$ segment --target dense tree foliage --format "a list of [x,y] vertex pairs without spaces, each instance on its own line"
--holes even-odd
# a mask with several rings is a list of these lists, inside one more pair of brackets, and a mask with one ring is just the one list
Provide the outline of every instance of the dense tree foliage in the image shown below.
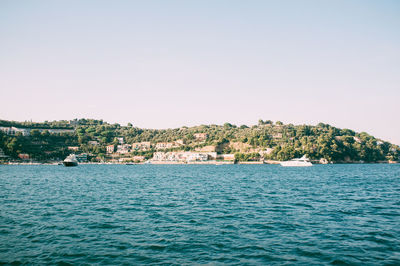
[[[265,159],[278,160],[286,160],[306,154],[309,158],[317,160],[321,158],[335,162],[354,162],[358,161],[373,162],[391,160],[399,160],[400,147],[375,138],[365,132],[357,133],[349,129],[340,129],[320,122],[317,126],[284,124],[279,121],[275,123],[269,120],[259,120],[258,124],[250,127],[246,125],[237,126],[229,123],[221,125],[204,125],[161,130],[137,128],[130,123],[126,126],[107,123],[101,120],[84,119],[69,121],[56,121],[40,123],[7,121],[0,120],[0,126],[5,127],[31,128],[30,136],[23,136],[18,134],[11,136],[0,131],[0,147],[8,155],[15,159],[21,153],[26,153],[36,160],[51,160],[64,158],[69,152],[68,146],[79,146],[79,151],[91,154],[93,159],[106,158],[106,145],[118,145],[117,137],[122,137],[127,144],[147,141],[153,144],[160,142],[171,142],[179,140],[185,143],[182,147],[168,150],[197,150],[207,146],[215,146],[219,153],[235,153],[236,160],[258,160],[261,154]],[[74,133],[50,133],[43,129],[74,129]],[[154,147],[149,151],[135,151],[131,155],[143,155],[150,159],[154,151]],[[206,133],[208,138],[200,141],[195,137],[195,133]],[[96,141],[98,145],[90,145],[89,141]],[[268,149],[269,153],[262,153]]]

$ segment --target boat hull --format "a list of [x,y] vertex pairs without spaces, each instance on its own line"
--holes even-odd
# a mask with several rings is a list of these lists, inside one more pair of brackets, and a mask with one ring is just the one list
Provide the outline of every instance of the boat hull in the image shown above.
[[307,167],[312,166],[312,163],[310,162],[304,162],[288,161],[286,162],[281,162],[280,165],[286,167]]
[[78,163],[76,162],[63,162],[63,165],[67,167],[69,167],[78,166]]

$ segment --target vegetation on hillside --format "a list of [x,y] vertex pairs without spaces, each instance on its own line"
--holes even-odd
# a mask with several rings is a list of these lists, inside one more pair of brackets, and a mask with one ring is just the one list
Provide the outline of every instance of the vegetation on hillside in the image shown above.
[[[258,124],[250,127],[245,125],[238,126],[228,123],[221,125],[205,125],[158,130],[154,129],[143,129],[129,125],[110,124],[101,120],[87,119],[74,120],[70,121],[56,121],[40,123],[7,121],[0,120],[0,126],[5,127],[31,128],[30,136],[23,136],[19,132],[14,136],[8,135],[0,131],[0,148],[12,158],[18,158],[18,154],[25,153],[30,155],[33,159],[41,161],[62,159],[70,153],[67,147],[72,146],[79,146],[79,152],[91,154],[92,160],[101,160],[106,158],[106,145],[118,145],[117,137],[124,137],[124,142],[128,144],[147,141],[153,144],[160,142],[171,142],[179,140],[183,141],[185,145],[169,150],[198,150],[207,146],[215,146],[219,153],[234,153],[237,160],[257,160],[261,158],[273,160],[286,160],[306,154],[309,158],[317,160],[324,158],[329,161],[336,162],[354,162],[358,161],[373,162],[392,160],[399,160],[400,150],[399,146],[378,139],[364,132],[357,133],[349,129],[341,129],[322,123],[315,126],[285,124],[277,122],[259,120]],[[152,147],[149,151],[135,151],[131,155],[144,155],[149,159],[156,148]],[[74,129],[74,132],[50,133],[44,129]],[[195,137],[195,133],[207,133],[207,139],[200,141]],[[91,145],[88,141],[97,141],[99,145]]]

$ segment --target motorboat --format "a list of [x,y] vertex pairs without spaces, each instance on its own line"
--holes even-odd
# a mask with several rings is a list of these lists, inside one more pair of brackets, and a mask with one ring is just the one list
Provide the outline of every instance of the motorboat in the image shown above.
[[304,155],[300,158],[297,158],[287,161],[280,162],[281,167],[282,166],[289,167],[301,167],[312,166],[312,164],[308,158]]
[[76,166],[78,166],[78,161],[75,154],[70,154],[70,155],[66,157],[67,158],[63,161],[63,165],[67,167]]

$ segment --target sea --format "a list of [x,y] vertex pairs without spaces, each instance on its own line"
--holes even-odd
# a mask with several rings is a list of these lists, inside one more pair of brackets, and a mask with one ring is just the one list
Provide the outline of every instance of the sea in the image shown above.
[[0,264],[111,265],[347,265],[400,265],[400,164],[344,164],[340,165],[315,165],[311,167],[283,167],[276,165],[80,165],[76,167],[67,167],[55,165],[0,165]]

